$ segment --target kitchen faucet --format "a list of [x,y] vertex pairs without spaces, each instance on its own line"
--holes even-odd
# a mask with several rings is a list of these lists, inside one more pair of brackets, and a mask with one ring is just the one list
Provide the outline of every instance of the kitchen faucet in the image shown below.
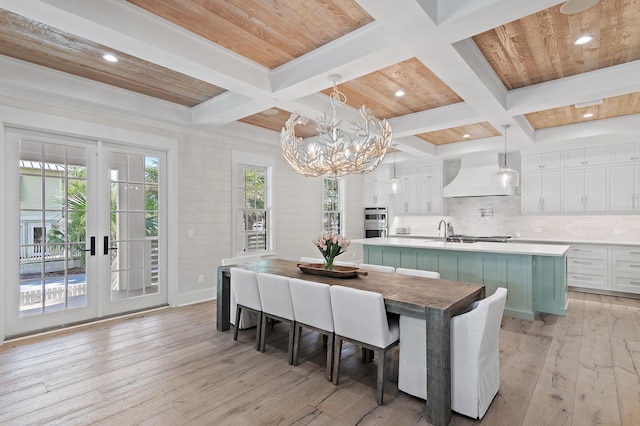
[[445,220],[441,220],[439,223],[438,227],[438,231],[440,231],[442,227],[443,223],[444,225],[444,229],[443,242],[446,242],[447,240],[447,223]]

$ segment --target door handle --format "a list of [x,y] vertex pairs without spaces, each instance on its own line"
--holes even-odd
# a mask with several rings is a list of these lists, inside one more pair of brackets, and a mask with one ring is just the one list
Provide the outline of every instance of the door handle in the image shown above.
[[85,249],[82,251],[86,252],[90,252],[90,255],[93,256],[96,254],[96,239],[93,235],[91,238],[90,236],[90,247],[89,249]]
[[103,241],[103,254],[106,255],[109,253],[109,250],[117,250],[117,247],[110,247],[109,244],[109,238],[108,236],[104,236]]

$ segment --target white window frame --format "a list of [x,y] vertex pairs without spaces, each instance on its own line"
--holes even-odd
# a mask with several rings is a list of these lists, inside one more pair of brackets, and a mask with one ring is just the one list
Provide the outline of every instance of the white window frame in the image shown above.
[[[232,151],[232,191],[231,195],[232,199],[232,250],[233,256],[266,255],[274,254],[275,234],[275,210],[273,201],[275,198],[274,184],[275,180],[275,158],[257,154],[237,151]],[[239,186],[238,177],[238,169],[245,166],[257,167],[266,169],[265,178],[265,201],[266,221],[264,229],[266,233],[266,249],[248,252],[241,251],[237,244],[238,238],[239,224],[237,223],[238,199],[237,190]]]
[[[339,230],[338,234],[345,236],[345,216],[344,212],[345,200],[345,183],[343,178],[337,178],[338,188],[338,210],[325,210],[325,200],[324,198],[325,194],[324,190],[325,186],[325,181],[329,179],[333,180],[337,179],[330,176],[323,176],[322,180],[321,193],[321,205],[322,211],[321,218],[321,222],[320,226],[321,232],[329,232],[324,226],[325,213],[337,212],[339,216]],[[330,232],[334,232],[332,229]]]

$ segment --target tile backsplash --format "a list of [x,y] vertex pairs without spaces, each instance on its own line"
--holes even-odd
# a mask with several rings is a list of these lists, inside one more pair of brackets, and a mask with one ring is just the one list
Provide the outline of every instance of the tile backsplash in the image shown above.
[[478,197],[445,199],[448,215],[435,217],[427,216],[401,216],[394,218],[390,231],[395,234],[395,227],[412,226],[412,235],[438,236],[437,226],[440,220],[452,221],[456,234],[463,234],[484,236],[493,235],[508,235],[525,239],[584,240],[634,242],[640,242],[640,215],[573,215],[539,216],[521,215],[520,196],[509,197]]

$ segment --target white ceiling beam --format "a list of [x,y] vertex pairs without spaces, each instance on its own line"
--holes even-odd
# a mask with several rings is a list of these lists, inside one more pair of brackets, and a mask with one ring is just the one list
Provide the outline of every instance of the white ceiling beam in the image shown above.
[[399,137],[403,137],[459,126],[476,123],[479,117],[476,111],[465,103],[461,102],[456,104],[446,106],[432,109],[394,118],[388,120],[392,127],[394,134]]
[[636,114],[613,118],[597,120],[590,122],[556,127],[538,130],[536,132],[535,143],[554,143],[599,136],[613,135],[627,133],[633,133],[640,134],[640,129],[638,125],[640,122],[640,114]]

